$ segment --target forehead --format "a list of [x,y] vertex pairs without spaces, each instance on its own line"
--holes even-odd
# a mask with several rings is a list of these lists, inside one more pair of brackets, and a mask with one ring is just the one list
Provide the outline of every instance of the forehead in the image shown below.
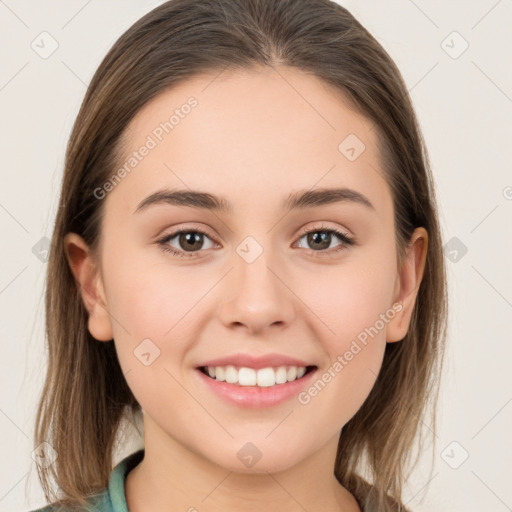
[[224,196],[238,190],[232,202],[257,195],[268,204],[274,199],[281,204],[284,192],[318,187],[345,186],[355,189],[371,197],[376,209],[390,208],[389,190],[382,174],[375,126],[370,120],[355,111],[343,93],[308,73],[290,67],[262,67],[248,70],[218,71],[195,76],[161,93],[142,108],[127,127],[124,139],[124,154],[120,166],[127,163],[132,154],[144,146],[151,146],[144,157],[135,162],[127,177],[110,194],[114,196],[122,194],[133,211],[141,198],[165,186],[198,189]]

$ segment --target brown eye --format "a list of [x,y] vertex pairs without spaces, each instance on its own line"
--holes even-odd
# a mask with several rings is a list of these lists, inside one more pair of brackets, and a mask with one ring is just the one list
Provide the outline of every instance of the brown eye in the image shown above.
[[300,237],[299,241],[305,238],[307,247],[304,248],[314,250],[312,251],[322,253],[332,248],[331,245],[336,238],[342,242],[335,247],[334,251],[329,251],[329,254],[333,252],[337,252],[346,248],[346,246],[352,245],[354,241],[344,233],[332,228],[316,228],[306,232]]
[[332,239],[332,234],[326,231],[318,231],[314,232],[311,232],[306,235],[308,245],[312,248],[320,250],[324,250],[330,248],[331,243]]
[[[158,241],[158,244],[166,251],[178,256],[194,256],[194,253],[200,252],[201,249],[207,249],[213,247],[210,237],[203,231],[190,229],[177,231],[165,236],[164,238]],[[204,243],[209,241],[211,245],[206,247]]]
[[202,248],[204,242],[203,237],[205,236],[201,233],[195,232],[183,232],[177,235],[179,244],[183,249],[187,251],[191,251],[198,250]]

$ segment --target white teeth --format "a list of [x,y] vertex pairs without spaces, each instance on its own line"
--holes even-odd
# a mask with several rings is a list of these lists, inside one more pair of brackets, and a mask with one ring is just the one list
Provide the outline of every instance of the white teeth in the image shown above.
[[287,372],[285,367],[279,367],[275,373],[275,383],[278,384],[282,384],[287,382]]
[[252,386],[256,385],[257,381],[257,375],[255,370],[251,368],[243,367],[238,371],[238,383],[242,386]]
[[306,372],[306,367],[288,366],[290,367],[282,366],[275,368],[269,367],[258,369],[243,367],[237,368],[231,364],[226,366],[206,367],[206,372],[211,378],[233,384],[237,384],[241,386],[249,386],[270,387],[275,385],[293,381],[302,377]]
[[225,378],[226,382],[231,383],[236,383],[238,380],[238,376],[237,371],[234,366],[226,366],[225,371]]
[[291,381],[296,379],[297,373],[297,367],[295,367],[293,366],[289,368],[287,372],[287,380]]
[[268,387],[272,386],[276,384],[275,379],[275,373],[273,368],[264,368],[257,371],[257,385],[261,387]]

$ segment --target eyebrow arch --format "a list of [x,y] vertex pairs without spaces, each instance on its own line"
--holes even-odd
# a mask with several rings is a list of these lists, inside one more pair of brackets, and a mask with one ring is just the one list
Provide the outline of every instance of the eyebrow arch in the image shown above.
[[[233,213],[233,206],[227,199],[204,192],[191,190],[175,190],[163,189],[153,193],[141,201],[136,208],[134,214],[155,205],[164,204],[183,206],[220,212]],[[315,207],[342,202],[350,202],[364,206],[369,209],[376,210],[371,202],[362,194],[352,189],[346,188],[324,188],[304,191],[300,190],[292,193],[283,201],[282,208],[286,211]]]

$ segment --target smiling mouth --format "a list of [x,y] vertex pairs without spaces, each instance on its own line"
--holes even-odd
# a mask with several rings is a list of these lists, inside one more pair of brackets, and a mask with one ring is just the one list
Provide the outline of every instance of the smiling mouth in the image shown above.
[[278,386],[301,379],[306,375],[317,369],[317,366],[289,366],[269,367],[257,369],[246,367],[236,367],[231,365],[211,367],[202,366],[197,369],[210,378],[219,382],[224,382],[242,387],[267,387]]

